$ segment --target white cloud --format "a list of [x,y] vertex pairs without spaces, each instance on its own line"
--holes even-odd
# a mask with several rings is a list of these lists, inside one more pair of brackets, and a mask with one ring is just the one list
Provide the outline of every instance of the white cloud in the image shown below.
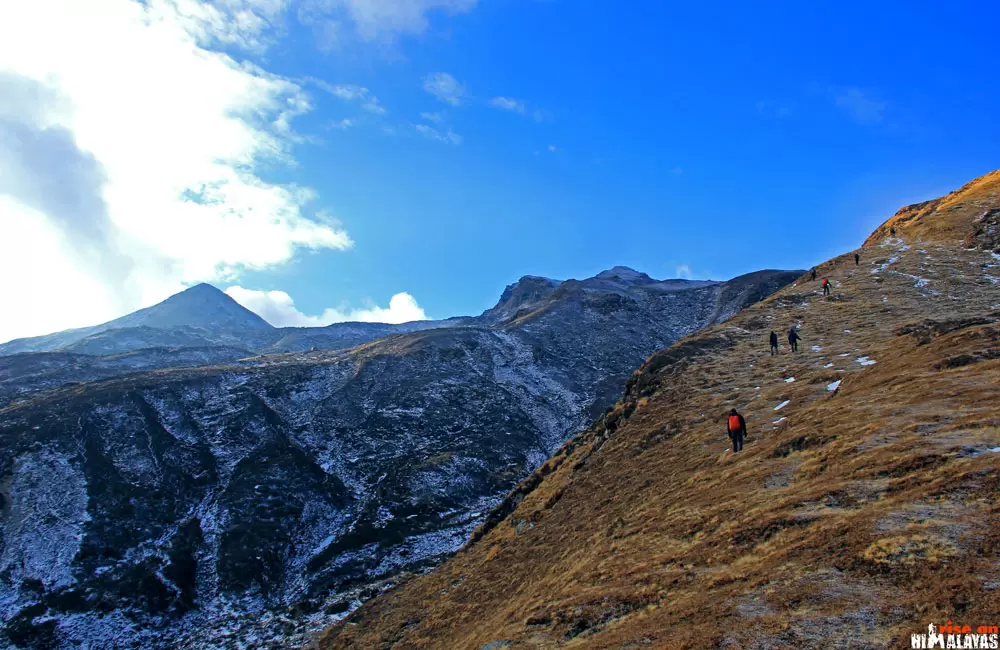
[[377,115],[383,115],[387,112],[385,108],[379,104],[378,99],[372,96],[369,100],[362,104],[362,109],[370,113]]
[[422,34],[430,24],[429,15],[435,13],[454,15],[469,11],[477,4],[477,0],[303,0],[298,9],[298,18],[301,23],[313,27],[322,46],[329,48],[334,47],[353,34],[365,41],[376,41],[391,42],[402,34]]
[[889,103],[873,98],[860,89],[854,87],[841,90],[834,98],[836,105],[847,113],[856,121],[862,124],[875,124],[882,120]]
[[418,133],[430,139],[454,145],[461,145],[463,140],[461,136],[450,130],[444,131],[439,130],[424,124],[418,124],[414,126]]
[[334,85],[319,79],[311,78],[305,80],[314,84],[334,96],[342,100],[349,102],[359,102],[363,110],[376,115],[384,115],[387,111],[380,103],[377,97],[372,94],[367,87],[355,85]]
[[354,126],[354,122],[350,119],[346,118],[339,121],[333,123],[331,126],[338,129],[342,130],[346,130]]
[[[22,280],[7,284],[6,303],[20,305],[17,316],[0,319],[0,340],[99,322],[162,299],[190,282],[233,279],[246,269],[264,269],[287,262],[301,249],[345,249],[353,244],[346,232],[333,221],[307,209],[317,197],[310,189],[267,182],[254,171],[260,163],[293,163],[291,147],[298,137],[290,127],[295,118],[310,109],[309,98],[297,83],[206,48],[218,44],[254,51],[266,47],[269,22],[285,7],[281,0],[226,0],[211,5],[200,0],[35,0],[0,4],[0,166],[0,276]],[[49,305],[59,305],[63,313],[55,314]]]
[[553,152],[557,151],[557,147],[554,145],[549,145],[548,148],[549,152]]
[[428,112],[424,112],[420,114],[422,119],[435,123],[439,124],[445,122],[445,114],[442,112],[436,112],[432,113]]
[[367,88],[355,85],[334,85],[319,81],[322,88],[333,95],[343,100],[350,101],[367,98],[370,92]]
[[526,110],[526,105],[524,101],[503,97],[497,97],[492,99],[489,103],[492,107],[521,114],[525,114]]
[[423,86],[426,91],[436,97],[441,101],[454,106],[461,105],[465,95],[465,88],[451,74],[445,73],[436,73],[425,77]]
[[203,46],[210,47],[219,45],[232,46],[248,51],[262,52],[273,44],[278,32],[274,29],[280,22],[289,0],[218,0],[214,2],[204,2],[200,0],[170,0],[170,2],[149,2],[150,15],[156,20],[169,13],[168,19],[177,22]]
[[681,264],[676,267],[675,274],[675,278],[688,279],[688,280],[692,279],[692,272],[690,266],[686,264]]
[[295,307],[293,299],[284,291],[263,291],[247,289],[240,286],[232,286],[225,290],[232,298],[248,309],[255,312],[275,327],[317,327],[339,322],[357,321],[364,322],[401,323],[429,319],[424,311],[410,294],[403,292],[392,295],[387,309],[374,305],[364,309],[325,308],[321,314],[313,316],[302,313]]

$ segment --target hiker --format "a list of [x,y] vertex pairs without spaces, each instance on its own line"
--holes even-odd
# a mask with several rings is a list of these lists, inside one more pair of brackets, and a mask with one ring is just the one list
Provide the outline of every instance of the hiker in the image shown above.
[[746,433],[746,424],[743,416],[738,413],[736,409],[731,409],[728,419],[728,435],[732,442],[734,453],[741,451],[743,448],[743,444]]
[[815,281],[817,276],[817,272],[815,268],[812,268],[811,271],[811,281]]
[[854,256],[856,266],[859,266],[860,259],[860,255],[857,253],[855,253]]
[[794,327],[789,329],[788,334],[788,341],[791,347],[793,352],[797,352],[798,348],[797,343],[801,338],[797,333]]
[[891,237],[895,237],[896,235],[896,231],[894,227],[890,228],[890,233]]
[[778,353],[778,337],[775,331],[770,331],[770,352],[772,356]]
[[824,296],[829,296],[830,294],[830,284],[828,279],[824,278],[822,282],[822,286],[824,294]]

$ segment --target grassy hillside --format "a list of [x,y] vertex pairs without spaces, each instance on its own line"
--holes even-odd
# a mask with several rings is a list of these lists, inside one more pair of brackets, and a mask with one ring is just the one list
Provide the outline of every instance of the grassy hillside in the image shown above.
[[[903,209],[865,242],[858,267],[852,251],[817,268],[834,286],[830,297],[806,277],[720,325],[689,337],[650,358],[629,381],[625,396],[609,413],[565,446],[516,490],[463,550],[433,574],[414,577],[363,607],[316,642],[320,648],[436,648],[451,650],[538,648],[909,648],[909,636],[933,623],[996,624],[1000,603],[1000,260],[995,252],[1000,201],[1000,172],[994,172],[939,200]],[[746,416],[750,435],[744,452],[732,454],[725,433],[725,415],[734,406]],[[798,355],[790,353],[783,333],[796,324],[803,339]],[[768,355],[767,335],[773,328],[782,337],[779,356]]]

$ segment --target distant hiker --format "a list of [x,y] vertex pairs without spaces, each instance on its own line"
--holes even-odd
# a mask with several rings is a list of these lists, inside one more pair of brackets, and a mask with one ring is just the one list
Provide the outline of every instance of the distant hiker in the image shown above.
[[774,331],[770,331],[770,352],[772,356],[778,353],[778,336]]
[[812,268],[810,274],[811,272],[811,281],[815,281],[817,276],[817,272],[815,268]]
[[859,265],[860,261],[860,255],[857,253],[855,253],[854,257],[856,265],[857,266]]
[[801,338],[797,333],[794,327],[789,329],[788,334],[788,341],[791,347],[793,352],[797,352],[798,348],[797,343]]
[[734,453],[741,451],[743,448],[743,444],[746,433],[746,424],[743,416],[738,413],[736,409],[732,409],[728,417],[728,423],[727,428],[729,437],[732,441]]
[[830,284],[828,279],[824,278],[822,282],[822,286],[824,294],[824,296],[829,296],[830,292]]
[[896,232],[894,227],[893,227],[891,228],[890,229],[890,236],[894,237],[896,236]]

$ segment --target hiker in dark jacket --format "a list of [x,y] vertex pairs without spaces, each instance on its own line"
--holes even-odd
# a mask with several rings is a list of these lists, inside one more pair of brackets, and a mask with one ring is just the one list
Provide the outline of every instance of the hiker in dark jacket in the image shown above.
[[777,354],[778,350],[778,336],[774,331],[770,331],[770,349],[771,355]]
[[857,266],[859,265],[860,259],[860,255],[857,253],[855,253],[854,257],[856,265]]
[[788,334],[788,341],[791,347],[793,352],[797,352],[798,348],[797,343],[801,338],[797,333],[794,327],[789,329]]
[[815,281],[815,280],[817,276],[817,272],[815,268],[813,268],[810,273],[811,275],[811,281]]
[[729,437],[732,441],[734,453],[742,451],[744,439],[746,435],[746,424],[742,415],[738,413],[736,409],[732,409],[727,420],[727,429]]
[[822,285],[824,296],[829,296],[830,294],[830,284],[828,279],[824,278],[822,282]]

